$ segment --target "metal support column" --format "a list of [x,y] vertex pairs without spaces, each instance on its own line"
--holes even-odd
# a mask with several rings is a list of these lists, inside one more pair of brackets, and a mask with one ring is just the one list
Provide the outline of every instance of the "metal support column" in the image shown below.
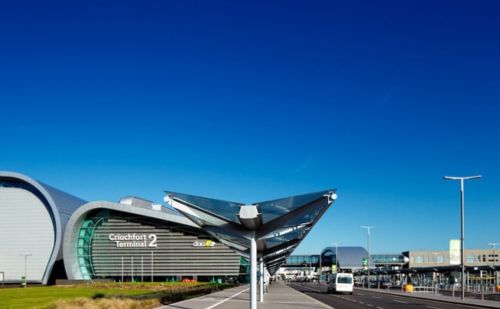
[[263,302],[264,300],[264,269],[263,264],[264,266],[263,259],[260,259],[260,294],[259,298],[260,302]]
[[254,234],[250,240],[250,309],[257,309],[257,247],[255,239],[255,238]]
[[461,270],[461,300],[464,300],[465,296],[465,270],[464,247],[464,191],[464,181],[471,179],[478,179],[482,177],[480,174],[476,176],[459,177],[449,176],[444,176],[444,179],[451,180],[460,180],[460,204],[461,226],[461,239],[460,237],[461,248],[460,252],[461,254],[460,258]]
[[464,300],[465,296],[465,269],[464,248],[464,179],[461,179],[461,188],[460,192],[461,208],[461,251],[460,249],[461,255],[461,289],[462,291],[461,296],[461,300]]

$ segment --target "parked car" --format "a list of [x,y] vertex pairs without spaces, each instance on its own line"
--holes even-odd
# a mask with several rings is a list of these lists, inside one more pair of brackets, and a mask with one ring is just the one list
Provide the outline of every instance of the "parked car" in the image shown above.
[[388,289],[392,287],[392,282],[388,280],[382,280],[380,284],[380,287],[383,288]]

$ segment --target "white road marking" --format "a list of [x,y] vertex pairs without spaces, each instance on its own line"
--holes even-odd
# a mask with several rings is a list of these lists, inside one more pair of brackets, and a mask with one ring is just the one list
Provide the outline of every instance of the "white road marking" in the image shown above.
[[382,307],[378,306],[375,308],[380,309],[385,309]]
[[358,292],[357,294],[356,292],[357,295],[364,296],[364,294],[362,294]]
[[398,300],[394,299],[392,300],[399,303],[409,304],[408,303],[408,302]]
[[380,299],[383,297],[376,296],[372,296],[372,298]]
[[436,309],[441,309],[443,308],[431,306],[427,306],[427,308]]
[[206,308],[206,309],[210,309],[214,308],[219,305],[235,297],[248,290],[250,289],[248,288],[246,289],[241,291],[227,298],[222,300],[215,304]]
[[370,304],[366,304],[368,305],[367,306],[372,307],[374,306]]

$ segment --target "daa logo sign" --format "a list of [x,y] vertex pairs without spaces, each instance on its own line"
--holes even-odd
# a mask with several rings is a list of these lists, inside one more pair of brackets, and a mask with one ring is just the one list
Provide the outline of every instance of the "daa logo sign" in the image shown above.
[[215,246],[215,242],[211,240],[197,240],[193,242],[193,247],[213,247]]

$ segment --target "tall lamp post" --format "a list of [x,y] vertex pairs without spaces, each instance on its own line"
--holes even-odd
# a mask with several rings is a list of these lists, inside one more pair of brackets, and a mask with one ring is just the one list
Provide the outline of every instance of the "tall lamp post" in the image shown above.
[[496,245],[500,245],[500,243],[499,242],[495,242],[493,243],[487,243],[492,247],[493,253],[493,269],[495,276],[495,286],[499,284],[498,281],[498,277],[496,269],[496,255],[495,253]]
[[24,265],[25,263],[24,272],[24,286],[26,289],[27,285],[27,258],[28,256],[32,256],[32,254],[20,254],[20,256],[24,256]]
[[368,290],[370,287],[370,259],[371,255],[370,250],[370,239],[371,229],[375,227],[373,226],[359,226],[367,230],[368,240],[368,257],[367,261],[368,265],[367,272],[368,286]]
[[339,265],[338,260],[338,246],[340,243],[335,242],[330,244],[335,245],[335,261],[336,271],[338,274],[338,269]]
[[472,179],[478,179],[482,177],[483,176],[479,175],[474,176],[467,176],[463,177],[451,176],[444,176],[443,178],[446,180],[460,180],[460,194],[461,216],[461,289],[462,291],[461,296],[461,300],[464,300],[465,294],[465,278],[464,245],[464,181]]

